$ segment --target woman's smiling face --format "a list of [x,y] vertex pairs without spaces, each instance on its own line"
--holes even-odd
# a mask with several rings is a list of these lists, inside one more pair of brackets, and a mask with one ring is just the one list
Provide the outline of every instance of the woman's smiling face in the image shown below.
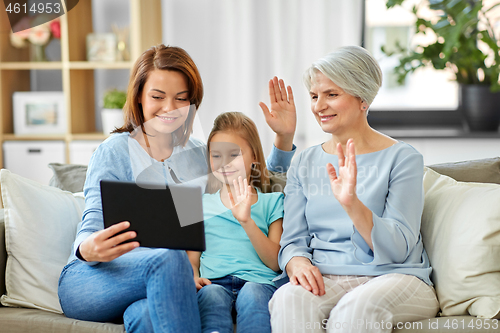
[[183,73],[177,71],[161,70],[154,70],[149,75],[144,85],[139,101],[142,105],[144,120],[147,132],[152,130],[159,133],[169,134],[174,132],[184,124],[188,116],[190,103],[187,79]]

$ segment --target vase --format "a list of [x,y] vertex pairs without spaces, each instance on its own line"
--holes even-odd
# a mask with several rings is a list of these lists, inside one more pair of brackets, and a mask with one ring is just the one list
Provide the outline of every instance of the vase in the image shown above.
[[47,60],[45,52],[45,45],[40,45],[30,44],[31,51],[31,55],[30,60],[34,62],[40,62],[47,61]]
[[111,132],[117,128],[123,127],[124,123],[124,117],[122,109],[109,109],[103,108],[101,114],[102,118],[102,122],[103,132],[106,135],[110,135]]
[[480,131],[498,131],[500,120],[500,92],[491,93],[489,85],[469,84],[471,85],[460,84],[459,105],[463,116],[470,130],[475,132]]

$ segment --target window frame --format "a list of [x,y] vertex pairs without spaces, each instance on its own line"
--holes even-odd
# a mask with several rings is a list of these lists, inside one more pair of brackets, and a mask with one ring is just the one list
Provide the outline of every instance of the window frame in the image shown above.
[[[455,109],[449,110],[425,108],[427,109],[409,109],[401,108],[398,110],[388,110],[380,109],[368,112],[368,120],[371,126],[376,127],[392,128],[396,127],[417,128],[460,128],[466,131],[460,106]],[[366,28],[366,0],[362,0],[361,41],[361,46],[365,48]]]

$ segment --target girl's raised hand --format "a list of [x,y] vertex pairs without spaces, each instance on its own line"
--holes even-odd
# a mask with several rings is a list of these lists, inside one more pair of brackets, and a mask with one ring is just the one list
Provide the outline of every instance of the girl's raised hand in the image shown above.
[[332,190],[335,197],[343,207],[350,206],[356,198],[357,167],[356,163],[354,143],[352,139],[348,139],[346,146],[346,157],[344,154],[342,147],[340,143],[337,144],[337,151],[339,167],[338,176],[331,162],[327,164],[327,171],[329,175]]
[[233,186],[236,198],[236,203],[230,190],[228,193],[229,199],[231,206],[231,210],[234,217],[242,224],[247,223],[251,218],[251,195],[252,191],[250,185],[248,185],[247,179],[243,179],[240,175],[237,182],[236,178],[233,182]]
[[290,136],[294,135],[296,127],[296,112],[292,90],[290,86],[286,88],[283,80],[275,77],[269,81],[270,110],[265,103],[261,102],[259,104],[263,111],[266,121],[271,128],[277,135]]

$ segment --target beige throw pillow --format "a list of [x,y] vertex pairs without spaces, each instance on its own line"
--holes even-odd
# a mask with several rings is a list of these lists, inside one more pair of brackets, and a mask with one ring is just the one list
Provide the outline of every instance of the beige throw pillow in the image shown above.
[[1,303],[6,306],[25,307],[42,309],[57,313],[62,313],[57,294],[59,276],[68,259],[75,236],[77,225],[80,221],[84,207],[83,193],[74,194],[32,181],[12,173],[8,170],[2,169],[0,173],[1,190],[4,207],[7,257],[6,274],[6,295],[1,296]]
[[500,185],[458,182],[453,179],[426,168],[424,176],[425,203],[422,219],[422,230],[423,242],[433,268],[431,278],[434,283],[443,316],[468,314],[486,318],[500,318]]

